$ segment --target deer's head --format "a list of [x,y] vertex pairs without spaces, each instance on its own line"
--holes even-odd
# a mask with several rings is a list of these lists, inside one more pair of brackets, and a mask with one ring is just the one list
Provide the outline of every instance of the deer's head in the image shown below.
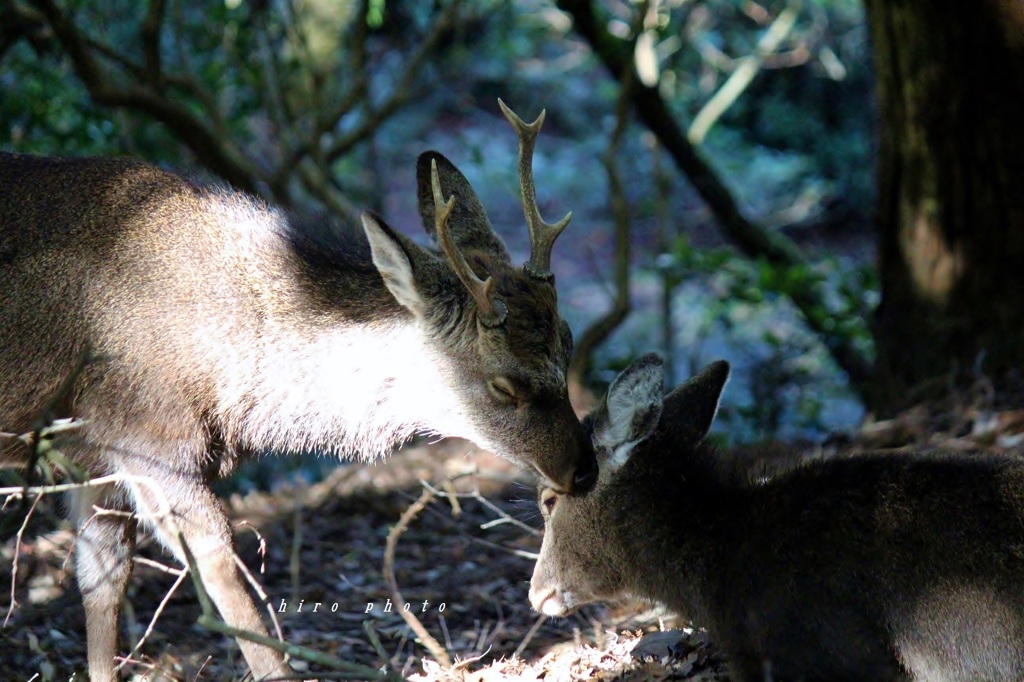
[[498,100],[520,138],[519,170],[524,209],[531,239],[531,258],[522,268],[514,265],[468,181],[449,161],[436,152],[427,152],[418,159],[417,174],[420,210],[426,231],[436,240],[440,254],[424,250],[368,213],[363,218],[374,262],[393,296],[414,315],[447,379],[442,390],[451,390],[462,412],[461,435],[542,475],[554,488],[564,492],[588,489],[597,477],[592,448],[572,410],[568,397],[566,374],[572,350],[571,331],[559,316],[550,259],[552,245],[572,214],[553,225],[540,218],[532,177],[532,152],[544,115],[527,125]]
[[[630,591],[638,572],[662,570],[657,566],[640,565],[633,549],[617,542],[611,527],[622,527],[657,544],[659,529],[644,526],[687,522],[659,512],[665,501],[650,498],[651,492],[643,481],[652,469],[661,477],[678,476],[681,467],[676,464],[690,455],[710,429],[729,371],[728,363],[717,361],[665,397],[663,393],[664,372],[661,359],[652,353],[634,362],[613,381],[601,406],[584,420],[584,428],[593,442],[600,467],[600,476],[595,488],[583,495],[566,495],[542,485],[539,490],[539,503],[546,530],[528,594],[533,608],[548,615],[564,615],[586,603],[622,596]],[[642,468],[647,470],[645,476],[637,475]],[[657,558],[658,550],[647,554]]]

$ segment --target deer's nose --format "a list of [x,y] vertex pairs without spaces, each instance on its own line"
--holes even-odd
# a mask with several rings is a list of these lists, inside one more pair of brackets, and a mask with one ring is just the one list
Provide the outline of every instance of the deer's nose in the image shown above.
[[598,466],[596,458],[594,455],[587,456],[576,470],[574,475],[572,492],[577,494],[589,491],[596,483],[598,476]]

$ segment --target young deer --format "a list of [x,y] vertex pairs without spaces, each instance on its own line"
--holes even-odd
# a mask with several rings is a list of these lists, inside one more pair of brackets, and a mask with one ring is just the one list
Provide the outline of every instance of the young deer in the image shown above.
[[661,360],[649,355],[625,370],[610,387],[605,402],[584,424],[596,447],[601,469],[596,488],[580,496],[542,488],[539,502],[547,530],[531,582],[530,599],[535,609],[549,615],[563,615],[584,603],[628,594],[661,602],[704,628],[729,658],[739,680],[1024,680],[1024,461],[1015,456],[878,454],[795,465],[769,479],[751,480],[735,472],[715,450],[702,442],[712,423],[729,368],[719,361],[663,398]]
[[[207,481],[229,473],[241,456],[267,451],[319,451],[368,460],[385,454],[415,432],[464,437],[534,470],[562,492],[583,489],[596,479],[593,451],[567,399],[566,370],[572,343],[568,326],[559,318],[550,260],[552,244],[571,216],[551,225],[540,219],[532,178],[532,152],[544,115],[528,125],[500,104],[519,137],[519,174],[533,254],[523,268],[514,266],[466,178],[438,152],[425,152],[417,163],[421,218],[441,253],[425,250],[371,214],[363,214],[361,230],[303,226],[251,197],[225,189],[208,189],[139,162],[120,159],[56,159],[0,154],[0,432],[30,432],[42,412],[84,420],[84,429],[59,447],[95,476],[116,473],[149,477],[159,484],[212,598],[227,624],[265,635],[264,625],[236,570],[229,523]],[[113,681],[120,607],[131,571],[135,532],[134,522],[115,515],[92,516],[93,505],[143,512],[158,520],[164,504],[152,489],[130,482],[114,488],[78,492],[71,508],[81,530],[76,545],[77,575],[86,611],[90,677],[95,682]],[[242,639],[238,642],[255,677],[290,673],[278,652]],[[26,458],[16,439],[0,440],[0,462],[23,463]],[[166,523],[156,520],[156,533],[180,559],[184,551]],[[51,400],[70,378],[74,381],[55,406]]]

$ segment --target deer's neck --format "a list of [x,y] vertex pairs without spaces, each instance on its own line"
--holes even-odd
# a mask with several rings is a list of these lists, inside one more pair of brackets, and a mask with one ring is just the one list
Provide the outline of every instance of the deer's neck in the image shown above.
[[[614,523],[621,560],[627,562],[621,572],[631,583],[627,590],[635,596],[655,600],[698,624],[706,624],[708,587],[707,577],[710,571],[709,550],[716,541],[715,519],[711,518],[701,495],[694,495],[691,487],[666,472],[651,470],[644,483],[632,489],[644,491],[641,501],[631,506]],[[642,557],[647,567],[637,571],[637,557]]]
[[[413,316],[392,297],[369,258],[368,247],[358,241],[353,245],[333,244],[331,254],[305,253],[278,233],[263,233],[265,239],[247,254],[248,281],[258,283],[249,296],[259,321],[251,326],[252,347],[221,389],[221,414],[226,414],[225,437],[246,450],[313,451],[366,459],[386,454],[416,432],[471,436],[463,432],[461,411],[448,382],[445,359],[436,353]],[[345,239],[362,239],[361,233]]]
[[234,407],[234,435],[247,449],[326,452],[348,458],[368,459],[389,453],[395,445],[420,432],[454,436],[460,410],[445,383],[443,373],[414,322],[393,320],[376,324],[354,325],[316,330],[275,329],[261,340],[262,352],[256,363],[255,375],[244,379],[236,396],[228,396]]

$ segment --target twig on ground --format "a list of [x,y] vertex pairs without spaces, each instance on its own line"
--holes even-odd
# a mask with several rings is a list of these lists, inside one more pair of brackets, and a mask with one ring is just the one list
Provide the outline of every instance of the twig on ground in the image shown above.
[[5,617],[2,627],[6,628],[10,618],[17,604],[15,595],[16,593],[16,584],[19,562],[19,558],[23,534],[36,507],[42,496],[37,496],[34,500],[19,529],[16,535],[14,554],[12,561],[12,566],[10,596],[10,604]]
[[[351,663],[330,655],[324,654],[274,638],[230,626],[216,616],[212,601],[207,592],[197,569],[195,558],[187,544],[182,542],[182,547],[197,594],[202,611],[197,621],[200,625],[214,632],[254,642],[274,649],[283,653],[333,670],[335,679],[397,679],[396,677],[370,667]],[[236,562],[252,585],[254,580],[246,568],[236,557]]]
[[140,651],[147,639],[153,631],[163,611],[170,599],[188,575],[188,570],[181,570],[173,584],[165,594],[153,615],[144,633],[126,657],[116,666],[115,670],[119,671],[132,661],[133,663],[133,656]]
[[291,579],[292,597],[293,602],[298,602],[300,598],[301,560],[302,539],[303,535],[302,512],[303,506],[302,502],[303,496],[300,489],[295,493],[292,536],[292,542],[290,550],[289,569]]
[[371,645],[381,659],[387,664],[392,664],[392,657],[389,656],[384,648],[379,636],[375,629],[371,620],[367,619],[362,622],[363,629],[367,636]]
[[489,645],[486,650],[479,655],[465,659],[456,661],[452,667],[452,671],[461,670],[466,668],[470,665],[479,661],[486,657],[490,652],[491,648]]
[[[404,511],[398,522],[389,532],[387,539],[382,571],[383,577],[393,598],[396,603],[404,603],[404,599],[400,592],[394,570],[394,559],[398,538],[408,528],[408,524],[434,499],[435,495],[432,488],[425,487],[418,499]],[[427,630],[415,615],[402,609],[398,612],[417,636],[420,642],[440,664],[447,668],[451,666],[451,660],[447,652]]]
[[482,495],[478,489],[471,492],[461,493],[450,490],[441,491],[432,486],[428,482],[421,480],[421,485],[435,495],[439,497],[447,497],[451,499],[466,498],[475,500],[499,517],[480,525],[480,529],[488,529],[495,526],[509,523],[537,537],[542,536],[542,531],[526,524],[513,517]]
[[513,655],[515,657],[519,657],[527,647],[542,625],[547,619],[549,617],[541,613],[535,622],[516,649]]
[[186,568],[179,569],[168,566],[159,562],[154,561],[144,557],[134,556],[133,561],[138,564],[143,565],[176,576],[186,574]]

